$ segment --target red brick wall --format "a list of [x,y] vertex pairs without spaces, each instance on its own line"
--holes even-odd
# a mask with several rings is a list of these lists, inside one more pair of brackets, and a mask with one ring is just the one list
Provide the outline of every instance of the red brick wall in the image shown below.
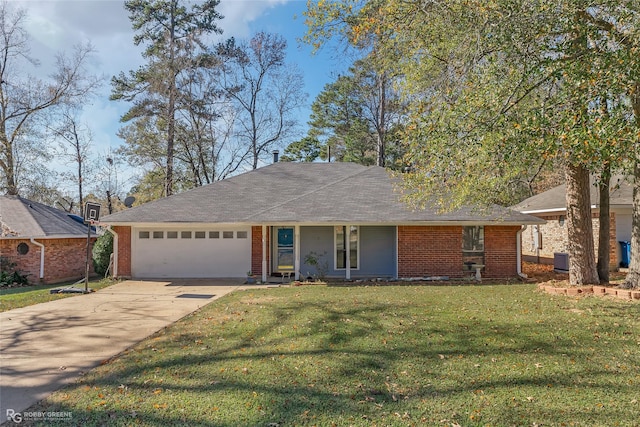
[[[16,264],[15,268],[23,274],[28,274],[29,283],[38,283],[47,284],[78,280],[85,276],[86,256],[86,239],[77,238],[75,239],[34,239],[45,246],[44,278],[40,280],[40,268],[41,248],[27,239],[6,239],[0,240],[0,254],[7,257]],[[29,246],[29,252],[23,256],[17,253],[17,245],[23,242]],[[93,263],[90,261],[90,274],[93,274]],[[91,243],[92,248],[96,238],[92,238]]]
[[485,226],[484,230],[485,236],[485,265],[484,276],[492,278],[504,278],[517,276],[517,232],[522,228],[519,226]]
[[[251,235],[252,233],[251,261],[251,270],[254,275],[260,276],[262,273],[262,226],[252,226]],[[269,227],[267,227],[266,245],[267,255],[267,272],[269,271],[270,259],[270,238]]]
[[[16,264],[14,268],[22,274],[28,274],[28,280],[32,283],[41,283],[39,276],[40,264],[40,248],[32,243],[27,239],[0,239],[0,255],[9,259],[9,261]],[[24,243],[28,245],[29,249],[28,253],[24,255],[18,254],[17,247],[20,243]]]
[[462,268],[463,264],[462,257],[462,227],[458,226],[398,226],[398,277],[407,277],[440,276],[460,277],[463,275]]
[[118,235],[118,268],[117,275],[121,278],[131,278],[131,247],[132,243],[131,236],[131,226],[114,226],[113,229]]
[[[463,272],[462,240],[462,226],[398,226],[398,277],[407,277],[440,276],[459,277],[468,274]],[[517,241],[516,236],[520,226],[485,226],[485,268],[482,276],[495,278],[517,277]]]

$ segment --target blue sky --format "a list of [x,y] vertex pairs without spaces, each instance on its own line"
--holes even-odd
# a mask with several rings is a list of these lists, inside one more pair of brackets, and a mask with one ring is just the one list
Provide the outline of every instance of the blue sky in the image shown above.
[[[122,141],[115,135],[120,126],[119,119],[129,106],[125,103],[109,101],[110,87],[109,80],[113,75],[135,69],[143,63],[139,49],[133,45],[130,23],[122,1],[107,0],[13,0],[12,5],[27,9],[27,29],[31,37],[31,55],[42,62],[36,73],[45,76],[50,73],[56,52],[69,51],[74,44],[91,42],[97,51],[92,60],[89,71],[106,77],[105,83],[91,105],[86,107],[81,120],[88,125],[92,132],[96,152],[103,153],[120,145]],[[311,54],[311,48],[297,41],[307,32],[302,14],[306,8],[306,0],[222,0],[218,10],[226,17],[218,24],[224,31],[222,39],[233,37],[247,39],[260,30],[284,35],[288,43],[287,62],[297,64],[304,76],[308,107],[300,113],[301,122],[306,125],[311,103],[326,84],[330,82],[350,64],[344,60],[335,60],[340,56],[330,49],[324,49],[315,55]]]

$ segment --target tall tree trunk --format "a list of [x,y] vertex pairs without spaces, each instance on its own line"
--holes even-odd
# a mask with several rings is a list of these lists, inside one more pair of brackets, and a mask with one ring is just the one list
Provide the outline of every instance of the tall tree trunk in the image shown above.
[[590,193],[589,172],[584,165],[578,165],[568,164],[566,168],[566,196],[569,264],[569,284],[575,286],[599,284],[598,274],[596,267],[590,200]]
[[599,234],[598,247],[597,270],[600,284],[609,284],[609,272],[611,244],[610,239],[611,235],[610,230],[610,191],[611,169],[610,163],[605,163],[601,175],[599,185]]
[[378,109],[377,150],[377,165],[383,167],[385,166],[386,150],[385,119],[386,121],[386,75],[384,72],[378,75],[379,106]]
[[5,177],[5,181],[3,184],[7,195],[18,195],[18,190],[15,178],[15,168],[13,154],[13,144],[3,135],[2,141],[2,145],[3,155],[4,159],[0,159]]
[[[630,258],[629,271],[624,286],[628,288],[640,289],[640,137],[635,145],[635,153],[632,153],[635,162],[634,167],[633,209],[632,214],[631,260]],[[632,106],[635,120],[636,128],[640,130],[640,81],[636,81],[631,94]]]
[[627,275],[624,287],[631,288],[640,289],[640,159],[636,158],[634,170],[633,206],[632,221],[631,253],[631,257],[629,267],[629,271]]
[[167,147],[166,171],[165,182],[165,195],[169,196],[173,194],[173,182],[174,150],[175,128],[175,85],[174,83],[170,89],[168,108]]
[[175,119],[176,85],[175,56],[176,44],[175,33],[176,27],[177,1],[173,0],[170,5],[171,9],[171,14],[169,30],[169,69],[170,75],[169,88],[169,96],[167,108],[167,143],[165,185],[165,196],[171,196],[173,193],[174,154],[175,132]]
[[[0,123],[0,164],[1,168],[4,173],[4,182],[0,184],[0,190],[3,186],[7,195],[18,195],[18,192],[15,177],[15,168],[13,154],[13,141],[8,138],[6,131],[4,116],[4,111],[1,112],[3,120]],[[3,103],[2,108],[3,110],[6,108]]]
[[75,155],[77,164],[78,182],[78,187],[79,207],[82,213],[84,208],[83,185],[83,161],[82,144],[79,138],[78,131],[74,120],[71,121],[71,126],[73,134],[73,141],[75,149]]

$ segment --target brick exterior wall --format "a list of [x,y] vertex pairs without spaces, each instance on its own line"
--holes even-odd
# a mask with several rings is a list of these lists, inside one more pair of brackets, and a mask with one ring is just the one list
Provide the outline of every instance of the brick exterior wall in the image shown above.
[[[538,255],[534,247],[534,237],[533,226],[529,226],[522,235],[522,251],[523,257],[526,261],[535,262],[539,262],[545,264],[553,264],[554,252],[566,253],[568,245],[567,224],[560,224],[560,214],[554,215],[534,215],[547,221],[547,223],[539,226],[542,236],[542,246]],[[618,244],[616,238],[616,216],[614,212],[611,212],[610,229],[610,269],[615,270],[618,268]],[[599,220],[597,211],[592,213],[594,246],[596,257],[598,249]]]
[[485,267],[484,276],[492,278],[505,278],[517,276],[517,234],[521,227],[519,226],[485,226],[484,230],[485,236]]
[[[419,277],[438,276],[461,277],[471,273],[463,271],[462,232],[462,226],[398,226],[398,277]],[[517,277],[517,232],[521,230],[519,226],[484,226],[485,246],[484,258],[485,262],[484,277],[498,278]]]
[[[454,278],[470,274],[463,271],[462,234],[462,226],[398,226],[398,277],[448,276]],[[493,278],[517,277],[517,253],[516,236],[520,226],[485,226],[485,268],[482,276]],[[131,226],[115,226],[114,230],[118,235],[118,277],[131,277]],[[251,226],[251,272],[258,276],[262,274],[262,226]],[[271,259],[269,228],[267,227],[267,265],[268,271]]]
[[[44,278],[40,279],[40,268],[41,248],[33,243],[28,239],[0,239],[0,255],[7,257],[11,262],[16,264],[15,268],[23,274],[27,274],[29,282],[33,284],[52,284],[77,280],[84,277],[86,265],[86,238],[75,238],[71,239],[34,239],[45,246],[44,273]],[[27,254],[22,255],[17,252],[17,246],[21,243],[28,244],[29,250]],[[90,263],[90,274],[94,273],[92,261]],[[91,238],[91,250],[95,242],[95,238]]]
[[455,277],[461,277],[463,273],[462,268],[463,264],[462,257],[462,227],[458,226],[398,226],[398,277],[407,277],[446,276]]
[[119,278],[129,278],[132,276],[131,265],[131,257],[132,235],[131,226],[115,226],[111,228],[118,234],[118,269],[117,273]]
[[[252,238],[251,247],[251,270],[254,275],[261,276],[262,274],[262,226],[252,226],[251,233]],[[271,250],[270,252],[270,238],[269,227],[267,227],[266,245],[267,255],[267,275],[269,271],[270,259]]]

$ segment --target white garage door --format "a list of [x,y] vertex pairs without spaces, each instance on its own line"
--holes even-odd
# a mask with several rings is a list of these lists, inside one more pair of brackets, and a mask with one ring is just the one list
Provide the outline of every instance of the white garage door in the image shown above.
[[139,278],[204,278],[227,277],[244,277],[251,268],[251,232],[250,227],[235,227],[233,228],[183,228],[179,229],[159,228],[139,228],[133,230],[132,276]]

